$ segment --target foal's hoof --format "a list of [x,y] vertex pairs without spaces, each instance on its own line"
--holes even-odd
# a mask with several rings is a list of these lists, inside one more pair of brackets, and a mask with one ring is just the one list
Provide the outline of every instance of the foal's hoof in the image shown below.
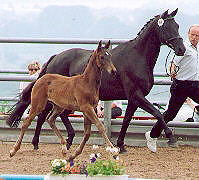
[[67,162],[69,162],[73,161],[74,158],[70,155],[68,159],[67,158]]
[[13,157],[16,153],[16,151],[15,150],[11,150],[10,153],[10,157]]
[[178,144],[176,139],[177,138],[171,137],[167,143],[170,147],[177,148],[178,146]]
[[119,148],[120,148],[119,154],[123,154],[127,153],[127,151],[122,144]]

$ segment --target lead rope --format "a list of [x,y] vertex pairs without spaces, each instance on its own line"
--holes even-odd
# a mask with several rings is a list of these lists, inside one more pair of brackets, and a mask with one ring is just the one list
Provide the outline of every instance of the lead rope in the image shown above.
[[[169,72],[168,71],[167,64],[170,53],[171,55],[171,50],[170,50],[166,58],[165,65],[165,70],[167,75],[170,76],[171,74],[171,67],[170,65]],[[174,71],[176,74],[179,70],[179,66],[177,66],[175,65]],[[175,59],[175,53],[172,59],[171,63],[173,63],[174,57]],[[172,80],[172,79],[171,78],[171,80]]]

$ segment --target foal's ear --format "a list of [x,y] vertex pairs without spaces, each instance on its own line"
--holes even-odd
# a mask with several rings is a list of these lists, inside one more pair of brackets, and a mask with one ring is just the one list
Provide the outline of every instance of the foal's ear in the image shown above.
[[167,17],[168,17],[168,10],[167,10],[161,15],[161,19],[162,17],[163,19]]
[[105,46],[106,49],[109,49],[110,45],[110,39]]
[[102,40],[100,40],[100,42],[98,44],[97,52],[101,49],[102,45]]
[[178,12],[178,8],[169,15],[172,17],[174,17],[177,13]]

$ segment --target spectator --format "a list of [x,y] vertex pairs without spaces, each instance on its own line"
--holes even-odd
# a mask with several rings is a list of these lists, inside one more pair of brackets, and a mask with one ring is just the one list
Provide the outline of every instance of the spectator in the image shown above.
[[[40,69],[40,65],[37,61],[33,61],[35,62],[30,62],[32,63],[28,64],[28,68],[27,66],[29,73],[29,75],[33,77],[38,77],[39,75]],[[30,82],[20,82],[20,90],[19,88],[20,94],[21,94],[23,90],[27,87]],[[28,114],[30,110],[28,107],[25,111],[23,116],[26,117]]]
[[[111,104],[111,117],[112,119],[116,119],[117,116],[121,116],[122,112],[122,102],[118,100],[119,101],[113,101]],[[104,102],[100,101],[99,101],[97,108],[97,114],[99,118],[105,117],[104,116]]]
[[[36,60],[35,62],[31,62],[28,66],[29,75],[33,77],[38,77],[39,75],[40,69],[40,65]],[[29,83],[30,82],[20,82],[20,94],[23,90],[24,89],[25,89]]]

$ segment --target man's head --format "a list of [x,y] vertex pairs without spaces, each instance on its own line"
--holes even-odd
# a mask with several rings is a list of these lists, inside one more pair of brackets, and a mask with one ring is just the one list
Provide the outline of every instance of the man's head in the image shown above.
[[189,28],[188,35],[189,40],[194,47],[196,47],[199,41],[199,25],[193,25]]

